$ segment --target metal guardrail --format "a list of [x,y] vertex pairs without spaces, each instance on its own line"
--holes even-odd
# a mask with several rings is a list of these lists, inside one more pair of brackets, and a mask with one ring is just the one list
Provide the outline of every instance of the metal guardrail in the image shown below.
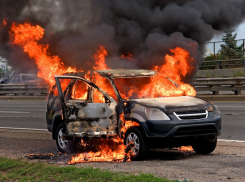
[[[245,89],[245,77],[239,77],[235,78],[197,78],[192,85],[196,90],[197,91],[208,91],[213,92],[214,95],[219,95],[220,90],[221,91],[233,91],[235,95],[241,95],[241,91]],[[10,94],[19,95],[23,94],[36,95],[41,95],[39,94],[47,95],[49,91],[49,85],[47,84],[0,84],[0,95],[6,95]]]
[[233,91],[235,95],[241,95],[241,91],[244,90],[245,90],[245,77],[239,77],[235,78],[200,78],[196,79],[192,85],[193,85],[197,92],[198,91],[208,91],[213,92],[214,95],[219,95],[219,92],[222,91]]
[[47,95],[49,91],[49,85],[47,84],[40,84],[26,83],[24,84],[0,84],[0,95],[5,95],[9,94],[20,95],[26,94],[31,95]]
[[230,59],[228,60],[215,60],[207,61],[203,61],[201,65],[199,65],[199,70],[204,69],[221,69],[228,68],[233,67],[231,68],[240,67],[245,67],[245,59]]

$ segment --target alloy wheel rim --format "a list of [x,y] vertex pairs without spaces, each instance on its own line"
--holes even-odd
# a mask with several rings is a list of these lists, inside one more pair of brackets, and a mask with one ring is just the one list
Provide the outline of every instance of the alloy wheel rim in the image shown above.
[[128,145],[129,143],[133,143],[134,145],[134,147],[132,147],[132,155],[137,155],[139,151],[140,145],[139,139],[137,135],[134,133],[129,133],[126,140],[126,144]]
[[62,133],[63,129],[62,127],[59,131],[58,136],[58,142],[59,146],[63,149],[65,149],[68,143],[68,140],[63,140],[63,131]]

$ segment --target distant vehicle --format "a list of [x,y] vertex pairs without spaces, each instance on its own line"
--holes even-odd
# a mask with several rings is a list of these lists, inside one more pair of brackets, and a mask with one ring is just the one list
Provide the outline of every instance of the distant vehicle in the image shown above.
[[7,83],[8,84],[26,83],[31,83],[44,82],[44,80],[43,79],[38,77],[36,74],[18,74],[20,75],[15,75],[10,78]]
[[0,79],[0,84],[7,84],[10,79],[15,73],[17,71],[13,70],[7,74],[4,78]]

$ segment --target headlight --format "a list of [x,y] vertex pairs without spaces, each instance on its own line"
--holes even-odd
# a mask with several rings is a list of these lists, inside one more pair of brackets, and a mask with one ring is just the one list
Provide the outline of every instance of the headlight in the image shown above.
[[145,112],[148,119],[151,120],[170,120],[170,118],[162,111],[158,109],[154,108],[145,108]]
[[218,117],[222,114],[221,113],[218,108],[217,106],[212,104],[213,105],[208,105],[208,108],[205,110],[212,112],[213,112],[214,116],[214,117]]
[[213,111],[214,117],[218,117],[222,114],[221,113],[220,111],[216,105],[213,105]]

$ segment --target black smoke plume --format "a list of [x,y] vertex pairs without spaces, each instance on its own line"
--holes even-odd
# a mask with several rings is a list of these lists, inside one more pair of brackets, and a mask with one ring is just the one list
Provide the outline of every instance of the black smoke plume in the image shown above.
[[[20,48],[10,45],[8,32],[10,27],[13,22],[19,23],[28,22],[42,26],[45,30],[45,38],[39,42],[50,45],[50,51],[52,55],[58,55],[64,63],[70,66],[76,66],[85,69],[91,69],[94,62],[93,57],[99,45],[105,46],[109,55],[106,61],[109,67],[114,68],[131,68],[150,69],[155,65],[163,65],[166,53],[170,54],[169,50],[178,46],[189,51],[191,55],[195,60],[195,67],[201,61],[204,52],[205,42],[211,40],[216,33],[228,29],[235,27],[243,21],[245,16],[245,0],[134,0],[34,0],[24,0],[20,1],[10,0],[1,0],[1,19],[7,18],[7,26],[0,25],[0,39],[1,41],[0,54],[8,59],[10,64],[23,70],[36,68],[34,62],[28,58],[26,54]],[[133,54],[135,61],[116,59],[117,56],[126,55],[129,53]]]

